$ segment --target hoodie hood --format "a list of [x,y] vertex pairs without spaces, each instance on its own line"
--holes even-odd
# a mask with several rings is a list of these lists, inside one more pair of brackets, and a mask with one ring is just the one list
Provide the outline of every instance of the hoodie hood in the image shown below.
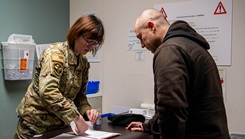
[[205,38],[203,37],[194,30],[189,24],[184,21],[174,21],[176,22],[172,23],[168,30],[168,31],[163,41],[163,43],[167,40],[173,37],[184,37],[188,39],[192,40],[197,43],[202,47],[207,50],[211,48],[210,47]]

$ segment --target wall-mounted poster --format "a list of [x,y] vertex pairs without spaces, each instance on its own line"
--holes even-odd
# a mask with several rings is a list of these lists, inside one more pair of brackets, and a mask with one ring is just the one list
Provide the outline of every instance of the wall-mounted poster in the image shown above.
[[178,2],[161,4],[154,5],[154,8],[162,12],[169,22],[172,23],[177,20],[183,20],[187,22],[200,34],[209,42],[210,46],[209,51],[215,61],[217,65],[231,65],[231,43],[232,21],[232,0],[197,0],[193,1]]

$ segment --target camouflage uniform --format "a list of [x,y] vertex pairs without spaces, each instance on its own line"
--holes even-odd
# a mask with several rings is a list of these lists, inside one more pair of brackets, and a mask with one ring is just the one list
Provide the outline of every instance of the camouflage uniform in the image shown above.
[[[21,102],[16,109],[18,114],[20,118],[16,129],[15,138],[27,138],[36,134],[41,134],[46,131],[63,127],[69,125],[71,121],[75,119],[79,113],[87,118],[85,112],[91,108],[87,100],[87,98],[84,92],[86,91],[86,85],[88,81],[88,71],[90,67],[89,63],[86,57],[81,55],[75,57],[73,50],[68,46],[67,42],[63,42],[59,43],[56,43],[45,49],[41,55],[36,67],[34,76],[32,82],[29,87],[24,97]],[[73,101],[77,108],[77,109],[72,106]]]

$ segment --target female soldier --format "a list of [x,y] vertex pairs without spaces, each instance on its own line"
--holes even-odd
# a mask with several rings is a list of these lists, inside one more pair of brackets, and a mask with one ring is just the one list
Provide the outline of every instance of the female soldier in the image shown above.
[[[67,41],[55,43],[46,48],[42,53],[35,69],[35,74],[31,83],[29,86],[24,98],[18,106],[16,110],[19,117],[19,121],[14,135],[15,139],[26,139],[35,135],[43,133],[52,130],[61,128],[69,125],[73,121],[76,126],[75,131],[79,134],[83,133],[89,128],[85,120],[88,120],[93,123],[97,120],[99,114],[97,110],[91,108],[86,96],[85,93],[88,80],[88,72],[90,65],[85,56],[90,51],[95,55],[97,51],[101,46],[104,40],[104,28],[100,19],[93,15],[84,15],[77,20],[69,30],[67,34]],[[77,109],[72,104],[73,101]]]

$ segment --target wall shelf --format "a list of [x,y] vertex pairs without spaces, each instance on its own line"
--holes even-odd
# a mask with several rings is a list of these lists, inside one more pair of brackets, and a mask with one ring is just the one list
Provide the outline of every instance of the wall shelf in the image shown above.
[[102,96],[102,93],[100,92],[99,92],[92,94],[88,94],[86,95],[88,99],[89,98],[98,97]]

